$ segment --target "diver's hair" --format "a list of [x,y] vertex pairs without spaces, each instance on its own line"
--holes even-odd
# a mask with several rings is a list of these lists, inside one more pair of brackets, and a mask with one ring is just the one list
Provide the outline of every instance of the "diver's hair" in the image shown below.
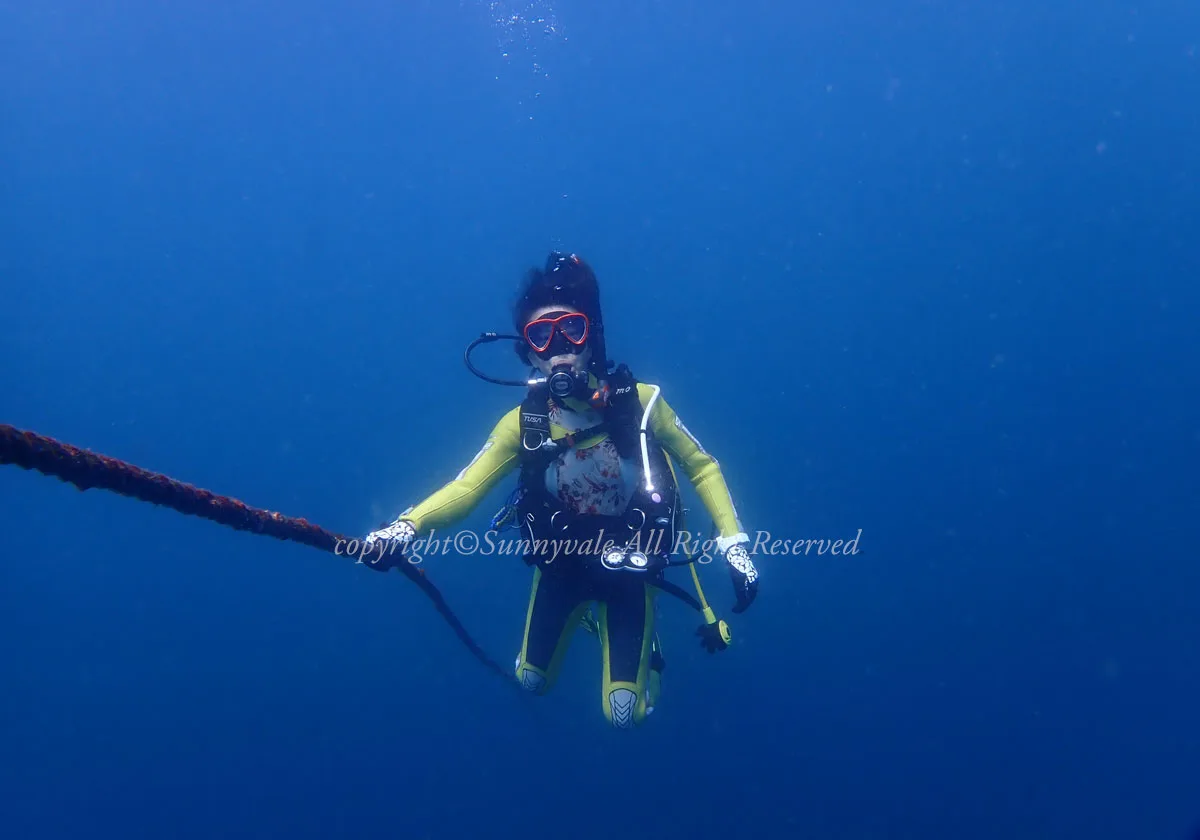
[[[587,314],[590,324],[589,342],[593,350],[593,358],[603,366],[605,359],[603,331],[598,283],[594,272],[589,265],[576,255],[551,252],[543,269],[531,268],[527,272],[512,310],[513,324],[517,334],[522,334],[530,314],[540,308],[557,304],[571,307]],[[517,354],[524,364],[531,364],[527,345],[523,341],[514,344]]]

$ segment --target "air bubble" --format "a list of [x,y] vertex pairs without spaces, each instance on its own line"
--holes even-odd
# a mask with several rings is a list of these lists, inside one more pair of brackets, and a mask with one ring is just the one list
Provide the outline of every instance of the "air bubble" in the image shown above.
[[565,40],[562,27],[556,16],[549,0],[485,0],[488,12],[497,33],[498,45],[502,51],[502,59],[509,60],[514,47],[521,46],[530,54],[534,74],[542,73],[543,69],[535,54],[539,44],[559,40]]

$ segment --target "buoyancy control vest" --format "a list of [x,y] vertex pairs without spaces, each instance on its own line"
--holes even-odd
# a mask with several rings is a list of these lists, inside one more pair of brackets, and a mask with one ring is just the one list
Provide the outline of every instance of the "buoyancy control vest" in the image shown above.
[[[597,425],[552,439],[549,405],[553,397],[544,381],[530,387],[520,408],[520,475],[516,504],[519,528],[527,541],[525,559],[528,564],[580,563],[613,571],[624,570],[656,574],[668,565],[676,543],[679,514],[679,492],[667,456],[649,428],[649,406],[641,406],[636,383],[630,378],[630,384],[597,408],[602,418]],[[618,514],[584,514],[573,511],[546,483],[549,466],[578,445],[606,432],[622,461],[639,463],[638,478],[624,510]]]

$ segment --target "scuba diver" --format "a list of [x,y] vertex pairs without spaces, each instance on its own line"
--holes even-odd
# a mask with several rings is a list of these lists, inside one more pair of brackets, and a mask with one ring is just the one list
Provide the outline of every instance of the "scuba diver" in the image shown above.
[[[665,663],[655,628],[656,595],[663,590],[684,599],[705,616],[696,634],[709,653],[727,648],[731,633],[704,599],[692,554],[678,559],[683,521],[675,469],[681,467],[708,511],[718,536],[712,542],[724,560],[734,588],[736,614],[747,610],[758,593],[758,573],[749,555],[749,539],[741,524],[717,461],[702,448],[653,385],[637,382],[626,365],[615,366],[608,360],[596,274],[579,256],[552,252],[543,269],[529,269],[512,314],[517,335],[482,334],[466,351],[470,371],[490,382],[526,387],[525,400],[502,417],[471,462],[448,484],[367,537],[363,563],[383,572],[403,562],[414,539],[462,520],[506,475],[519,470],[519,486],[492,521],[491,529],[520,528],[522,554],[534,573],[522,644],[514,666],[520,686],[540,695],[552,688],[574,631],[581,625],[599,636],[602,660],[602,706],[607,719],[620,730],[641,724],[658,700]],[[483,374],[471,363],[471,352],[480,342],[513,339],[518,357],[532,370],[526,380],[500,380]],[[667,568],[689,564],[699,600],[666,579]]]

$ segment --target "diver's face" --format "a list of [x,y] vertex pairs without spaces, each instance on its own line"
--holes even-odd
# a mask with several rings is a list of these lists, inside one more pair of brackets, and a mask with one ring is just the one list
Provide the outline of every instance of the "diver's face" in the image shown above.
[[[555,367],[566,364],[571,366],[573,370],[584,370],[591,359],[591,350],[586,342],[581,346],[576,346],[556,329],[552,336],[548,352],[539,354],[531,346],[529,355],[536,369],[545,375],[549,375]],[[529,315],[528,323],[545,319],[554,319],[569,314],[582,314],[575,308],[558,305],[550,305],[535,310]]]

